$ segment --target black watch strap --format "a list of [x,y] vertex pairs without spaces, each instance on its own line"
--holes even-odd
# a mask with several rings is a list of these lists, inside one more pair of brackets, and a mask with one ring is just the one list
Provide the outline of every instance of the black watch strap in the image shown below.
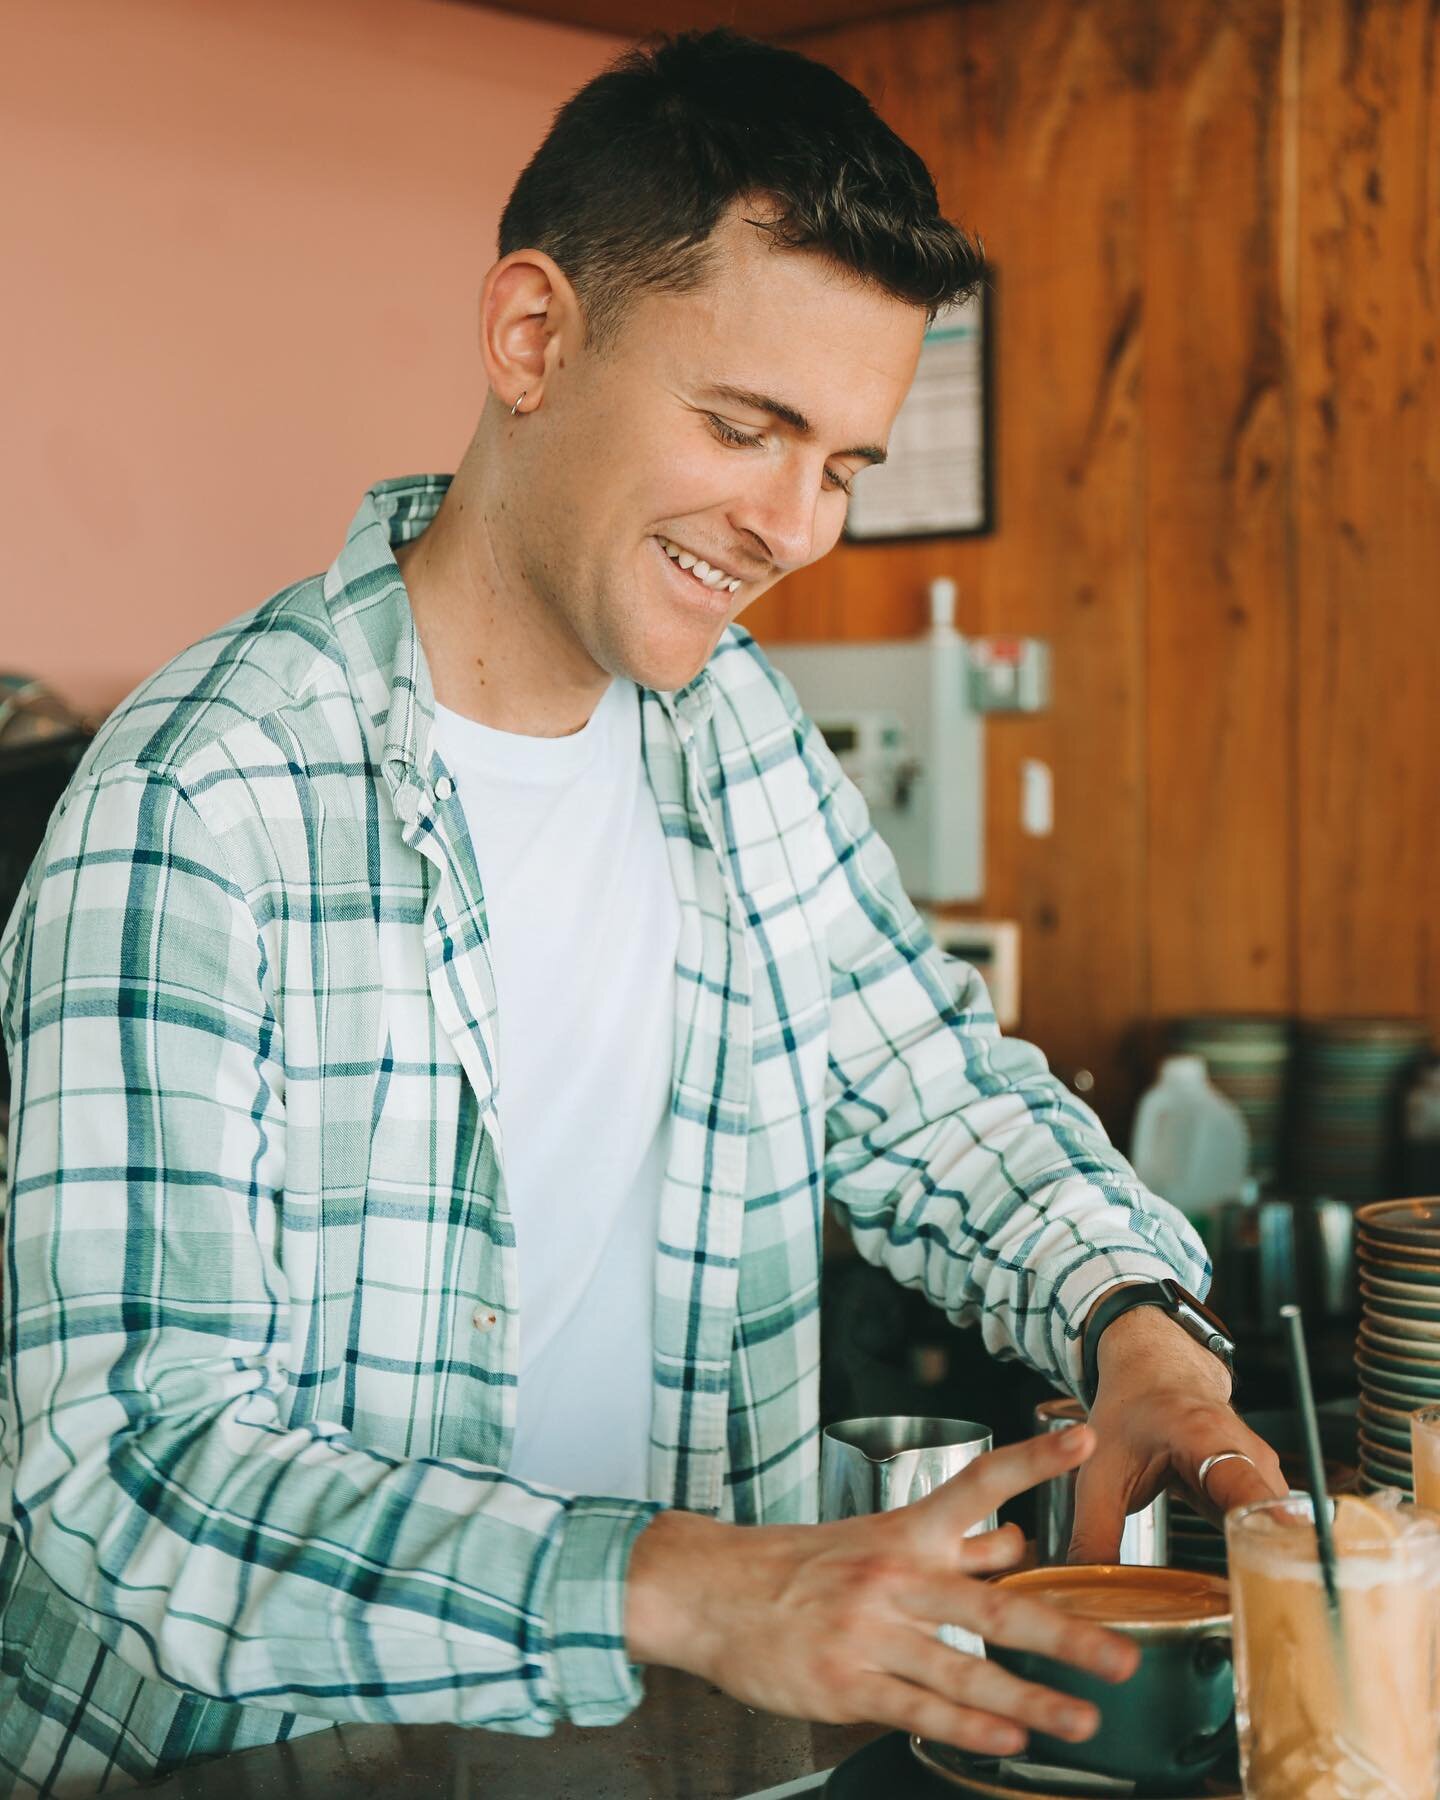
[[1088,1407],[1094,1404],[1099,1384],[1099,1344],[1104,1331],[1123,1314],[1139,1306],[1153,1306],[1164,1312],[1190,1336],[1221,1361],[1234,1381],[1233,1338],[1217,1316],[1175,1282],[1167,1280],[1156,1282],[1137,1282],[1118,1287],[1097,1301],[1084,1327],[1082,1346],[1084,1399]]

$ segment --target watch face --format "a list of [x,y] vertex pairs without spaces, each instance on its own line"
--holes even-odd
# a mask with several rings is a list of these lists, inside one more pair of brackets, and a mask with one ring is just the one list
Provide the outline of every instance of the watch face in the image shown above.
[[1174,1281],[1167,1281],[1162,1284],[1171,1291],[1173,1299],[1181,1309],[1189,1313],[1205,1327],[1210,1336],[1219,1338],[1232,1350],[1234,1343],[1233,1335],[1222,1319],[1202,1301]]

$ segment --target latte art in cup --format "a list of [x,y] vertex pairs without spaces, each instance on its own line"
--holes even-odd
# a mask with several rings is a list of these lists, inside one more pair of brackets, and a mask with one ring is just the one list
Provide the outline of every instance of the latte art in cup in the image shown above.
[[1227,1593],[1214,1579],[1180,1570],[1157,1570],[1144,1579],[1129,1579],[1117,1569],[1092,1570],[1084,1566],[1053,1571],[1050,1583],[1038,1578],[1026,1582],[1027,1594],[1070,1614],[1120,1629],[1133,1624],[1173,1624],[1226,1617],[1231,1609]]
[[1145,1794],[1195,1794],[1208,1771],[1222,1760],[1233,1741],[1234,1690],[1230,1654],[1230,1601],[1226,1581],[1215,1576],[1176,1569],[1130,1565],[1077,1565],[1038,1568],[999,1578],[1000,1588],[1128,1636],[1141,1649],[1138,1671],[1118,1686],[1053,1658],[990,1644],[991,1658],[1015,1674],[1093,1703],[1101,1713],[1101,1727],[1091,1739],[1076,1743],[1033,1732],[1032,1753],[1038,1762],[1131,1781]]

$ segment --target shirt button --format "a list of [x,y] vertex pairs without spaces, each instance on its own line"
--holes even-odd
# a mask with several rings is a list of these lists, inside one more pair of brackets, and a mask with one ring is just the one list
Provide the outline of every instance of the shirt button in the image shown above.
[[476,1330],[481,1333],[487,1333],[494,1329],[498,1321],[496,1312],[482,1306],[475,1309],[472,1315],[472,1322]]
[[436,798],[441,801],[447,801],[452,797],[455,791],[455,785],[452,779],[447,775],[442,775],[436,781],[434,790]]

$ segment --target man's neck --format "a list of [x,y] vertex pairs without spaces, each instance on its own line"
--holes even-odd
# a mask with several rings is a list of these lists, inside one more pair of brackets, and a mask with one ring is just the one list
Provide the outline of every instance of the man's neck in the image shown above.
[[611,680],[580,647],[568,625],[547,608],[524,581],[489,526],[499,515],[498,499],[478,476],[472,447],[429,528],[418,538],[395,551],[438,701],[449,709],[498,730],[545,738],[568,735],[584,727]]

